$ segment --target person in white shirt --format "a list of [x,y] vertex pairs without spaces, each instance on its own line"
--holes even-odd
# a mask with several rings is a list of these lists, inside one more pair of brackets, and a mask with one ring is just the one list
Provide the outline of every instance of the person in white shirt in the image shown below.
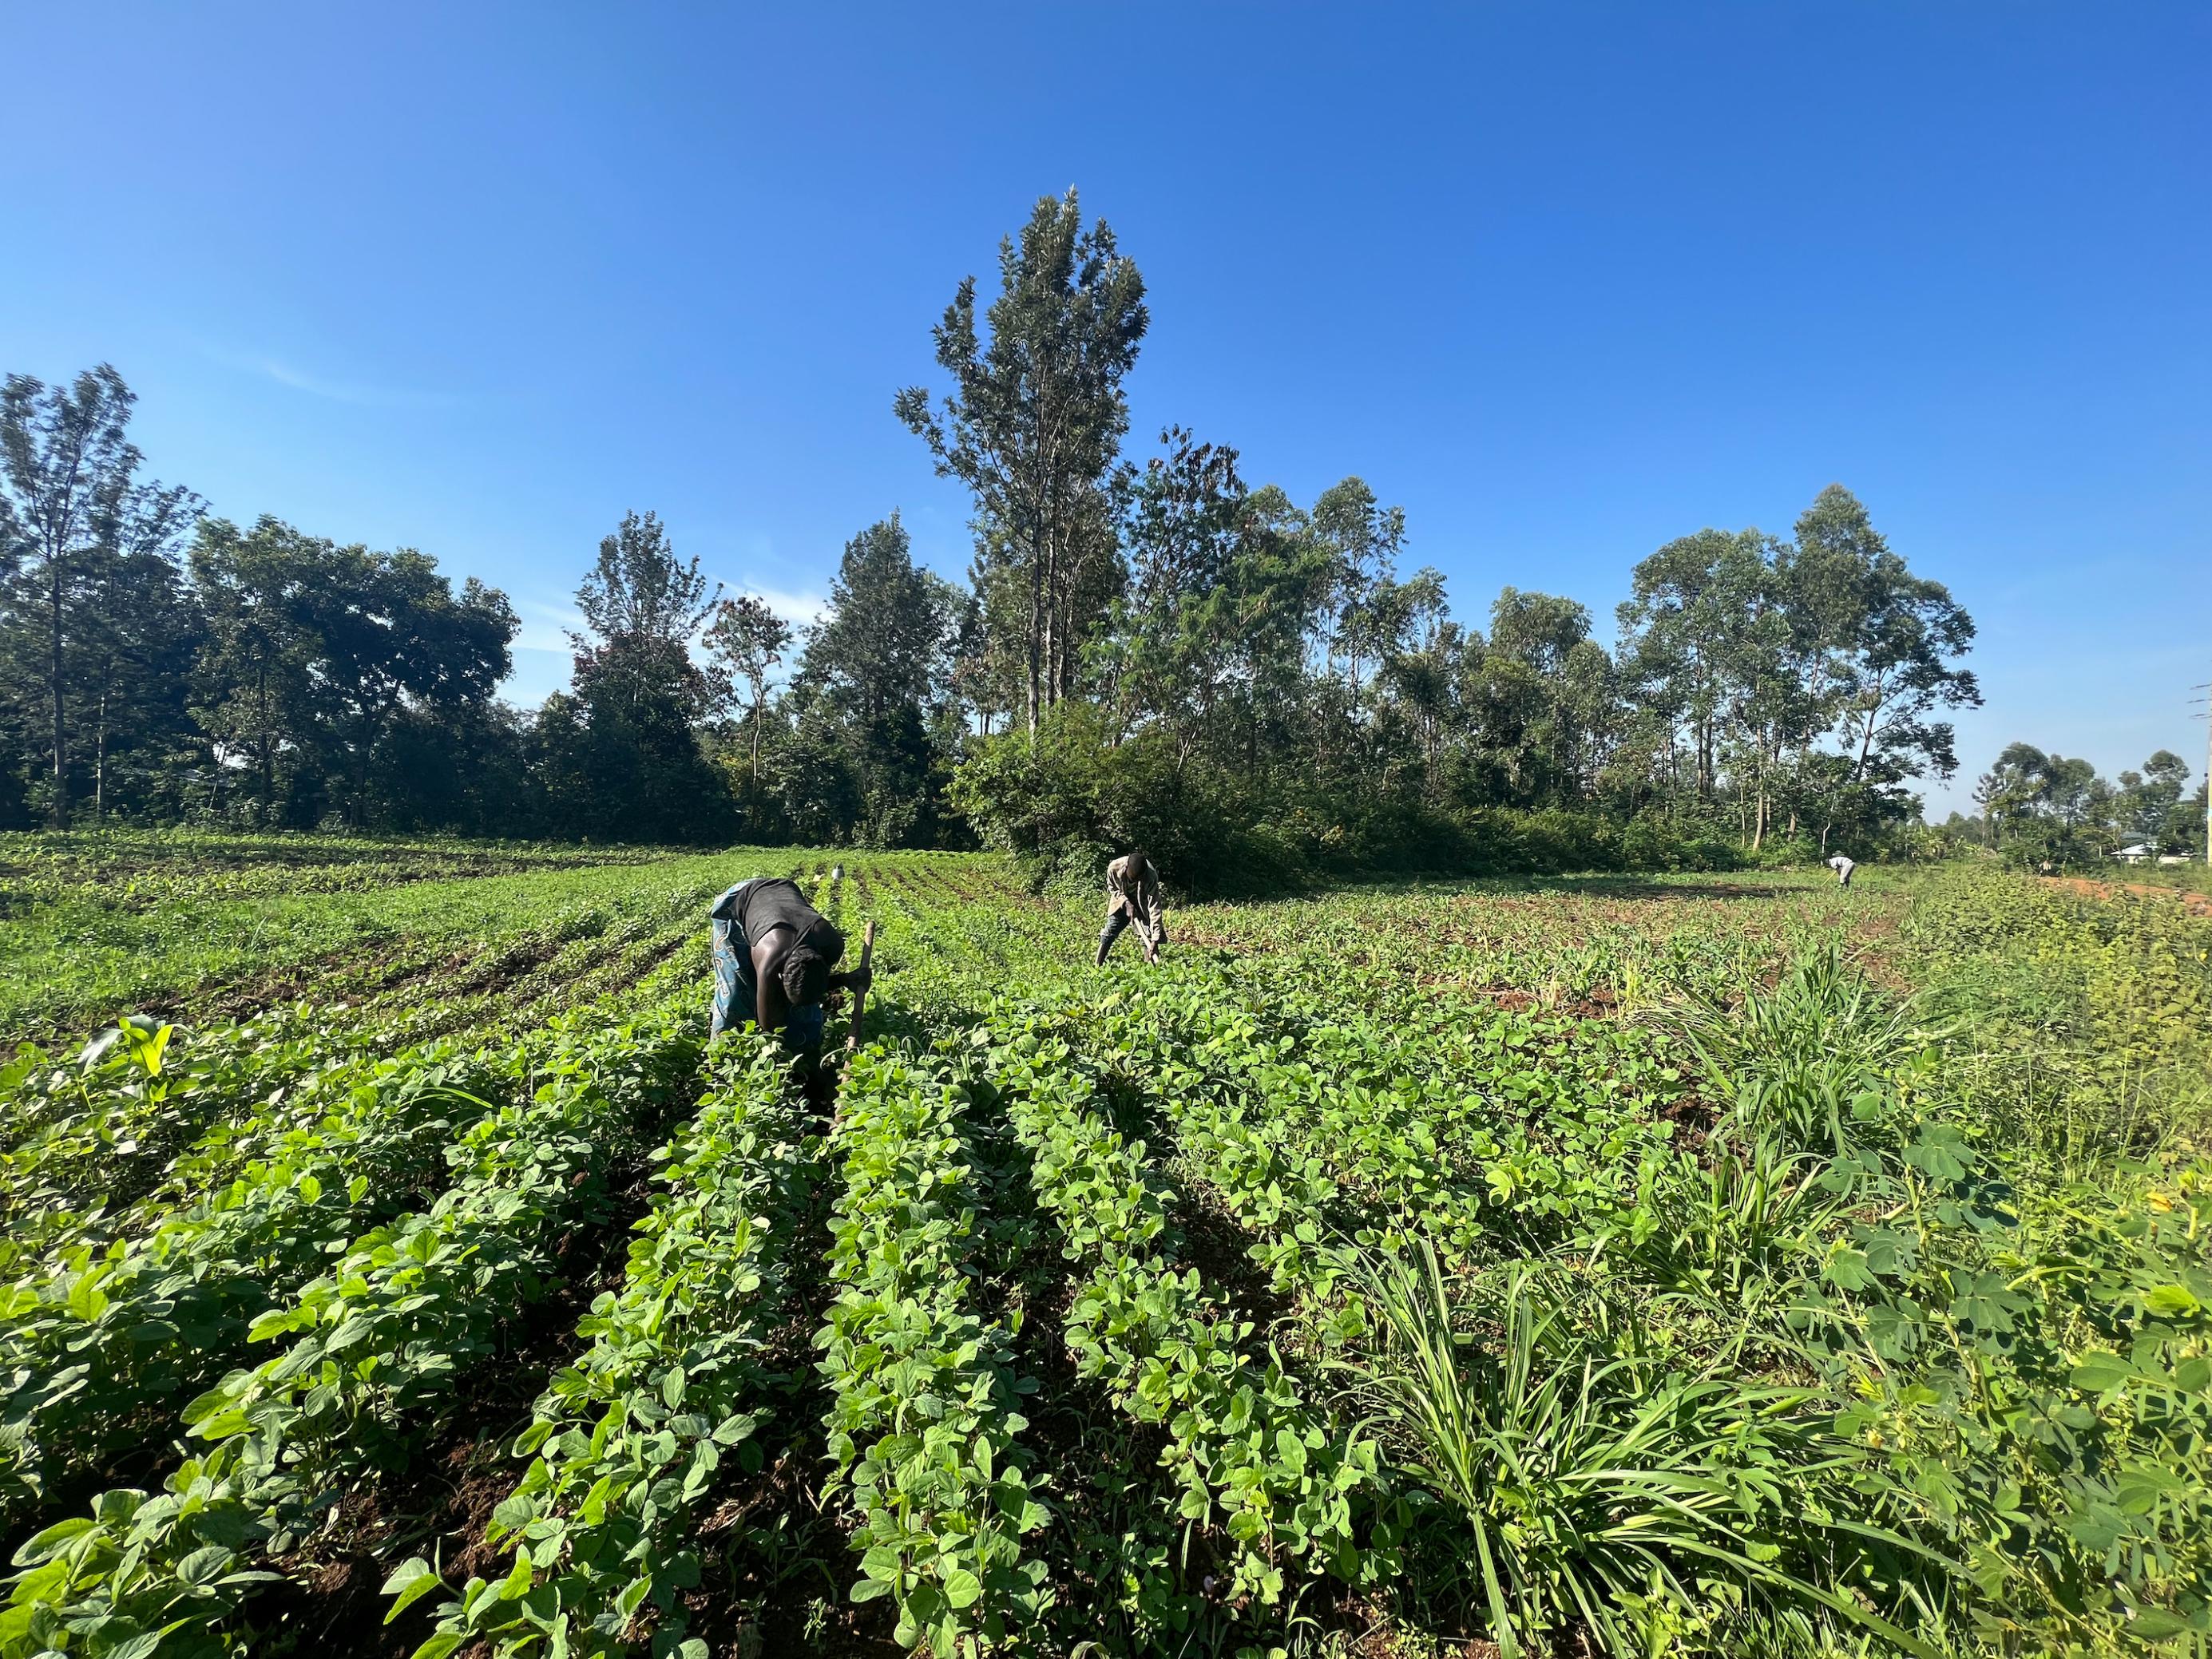
[[1826,860],[1827,866],[1838,872],[1839,881],[1839,886],[1846,888],[1850,884],[1852,875],[1856,866],[1854,861],[1846,856],[1838,854]]

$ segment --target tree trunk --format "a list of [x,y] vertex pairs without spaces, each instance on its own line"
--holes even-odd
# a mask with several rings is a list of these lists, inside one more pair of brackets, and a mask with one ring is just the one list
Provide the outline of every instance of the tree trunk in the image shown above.
[[1027,728],[1033,748],[1036,734],[1040,711],[1042,657],[1045,624],[1043,611],[1044,568],[1042,547],[1032,549],[1030,613],[1026,659],[1027,678],[1026,696]]
[[66,830],[70,817],[64,682],[63,580],[62,559],[58,550],[50,550],[47,565],[50,634],[50,680],[51,730],[53,793],[49,810],[50,828]]
[[106,769],[105,763],[108,725],[109,682],[110,675],[106,666],[103,665],[98,708],[95,769],[94,818],[96,823],[104,821]]

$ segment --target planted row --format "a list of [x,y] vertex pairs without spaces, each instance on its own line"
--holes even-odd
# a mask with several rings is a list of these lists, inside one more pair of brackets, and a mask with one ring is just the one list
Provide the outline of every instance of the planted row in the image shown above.
[[[443,1183],[448,1169],[465,1172],[501,1147],[506,1128],[489,1114],[519,1089],[529,1061],[523,1049],[471,1054],[445,1043],[379,1064],[331,1101],[325,1116],[270,1138],[262,1156],[198,1202],[173,1209],[143,1236],[70,1246],[0,1291],[0,1521],[12,1529],[27,1521],[54,1483],[102,1466],[160,1402],[189,1398],[215,1382],[243,1351],[249,1326],[319,1272],[350,1239]],[[453,1121],[478,1121],[455,1141]]]
[[318,1092],[359,1069],[370,1055],[360,1041],[335,1038],[284,1012],[192,1036],[146,1019],[125,1022],[88,1045],[83,1055],[67,1062],[26,1048],[0,1072],[0,1112],[15,1138],[0,1161],[0,1272],[9,1271],[46,1246],[88,1231],[111,1233],[127,1230],[130,1222],[113,1212],[153,1193],[170,1164],[205,1129],[246,1107]]
[[855,1517],[851,1547],[863,1557],[855,1601],[890,1597],[897,1613],[896,1640],[947,1656],[1006,1643],[1042,1611],[1048,1592],[1044,1563],[1022,1556],[1021,1538],[1047,1523],[1048,1511],[1032,1492],[1017,1437],[1026,1425],[1014,1401],[1036,1385],[1012,1371],[1011,1328],[983,1319],[975,1310],[981,1177],[962,1127],[968,1097],[946,1073],[875,1046],[854,1056],[847,1067],[833,1148],[842,1155],[842,1189],[831,1219],[830,1275],[839,1291],[817,1341],[834,1399],[825,1419],[833,1472],[826,1493],[845,1492]]
[[579,1038],[540,1062],[535,1097],[497,1112],[473,1140],[474,1167],[434,1205],[359,1237],[331,1270],[252,1325],[250,1340],[282,1344],[272,1358],[231,1374],[185,1409],[185,1428],[211,1449],[182,1462],[158,1496],[118,1488],[94,1500],[90,1515],[48,1527],[18,1551],[9,1605],[0,1615],[0,1659],[149,1653],[158,1635],[167,1650],[240,1650],[251,1643],[237,1616],[245,1594],[266,1574],[247,1565],[256,1554],[283,1555],[357,1485],[400,1466],[459,1379],[495,1350],[501,1328],[486,1310],[513,1310],[540,1300],[560,1279],[559,1243],[569,1229],[605,1218],[607,1165],[684,1093],[700,1054],[696,1018],[667,1018]]
[[[1085,1271],[1066,1317],[1066,1343],[1081,1376],[1101,1383],[1120,1409],[1169,1433],[1159,1458],[1178,1486],[1177,1517],[1226,1537],[1227,1598],[1252,1595],[1272,1606],[1285,1592],[1286,1560],[1360,1583],[1380,1576],[1390,1561],[1387,1527],[1369,1551],[1354,1542],[1354,1504],[1376,1475],[1376,1448],[1339,1428],[1305,1400],[1275,1355],[1255,1356],[1252,1323],[1237,1319],[1193,1269],[1177,1267],[1179,1238],[1141,1143],[1129,1143],[1089,1107],[1096,1086],[1052,1020],[978,1029],[972,1037],[1005,1111],[1033,1154],[1032,1182],[1037,1202],[1060,1225],[1065,1256]],[[1146,1591],[1164,1590],[1164,1562],[1156,1563]]]
[[[499,1656],[563,1650],[579,1659],[615,1654],[642,1641],[649,1622],[656,1653],[706,1659],[706,1644],[686,1637],[678,1594],[699,1582],[700,1562],[691,1538],[727,1462],[750,1473],[761,1465],[760,1423],[779,1381],[769,1374],[764,1347],[793,1310],[798,1266],[790,1253],[818,1176],[818,1143],[791,1103],[783,1061],[775,1047],[753,1036],[725,1038],[714,1086],[696,1115],[660,1154],[659,1191],[633,1243],[622,1291],[601,1295],[579,1328],[591,1346],[545,1390],[514,1449],[532,1461],[514,1492],[494,1512],[487,1540],[512,1554],[511,1570],[495,1580],[475,1577],[442,1609],[438,1632],[418,1651],[424,1659],[482,1640]],[[387,1585],[399,1608],[440,1587],[432,1566],[418,1558],[398,1567]]]

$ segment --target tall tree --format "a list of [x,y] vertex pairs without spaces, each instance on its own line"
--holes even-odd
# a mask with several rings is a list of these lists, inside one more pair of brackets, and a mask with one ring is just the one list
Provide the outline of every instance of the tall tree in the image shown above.
[[894,411],[929,447],[939,473],[963,481],[975,495],[980,544],[1023,597],[1018,620],[1027,727],[1033,737],[1042,712],[1073,690],[1084,646],[1114,594],[1118,562],[1106,486],[1129,419],[1121,383],[1135,360],[1147,323],[1142,279],[1103,219],[1084,229],[1075,191],[1060,198],[1042,198],[1019,235],[1000,244],[1000,292],[984,316],[988,338],[978,331],[975,279],[965,278],[934,332],[937,362],[953,379],[953,389],[933,408],[926,388],[912,386],[896,395]]
[[727,790],[700,750],[696,726],[715,705],[717,687],[690,654],[720,594],[700,569],[698,559],[680,560],[657,515],[630,513],[599,545],[595,563],[575,596],[587,631],[570,634],[575,653],[571,694],[550,702],[539,724],[541,769],[556,820],[570,833],[605,839],[678,842],[714,838],[726,829]]
[[198,498],[185,489],[137,482],[142,454],[125,435],[135,396],[112,366],[104,364],[80,374],[70,386],[50,388],[29,375],[10,374],[0,387],[0,578],[5,580],[4,622],[9,654],[23,664],[35,659],[42,700],[50,825],[65,827],[71,816],[73,789],[71,728],[75,705],[82,700],[78,637],[94,625],[92,599],[111,561],[173,557],[175,543],[202,509]]
[[757,791],[763,726],[771,677],[794,639],[791,627],[763,600],[748,594],[718,603],[704,635],[710,655],[734,687],[742,683],[750,738],[748,794]]
[[316,562],[314,539],[269,515],[245,533],[224,519],[204,521],[190,557],[192,578],[205,618],[206,636],[195,667],[194,715],[215,746],[219,773],[235,764],[250,773],[258,817],[265,823],[283,818],[301,757],[313,748],[313,690],[318,644],[298,602],[303,575]]
[[1718,787],[1723,725],[1733,685],[1742,678],[1743,632],[1765,580],[1767,540],[1754,529],[1735,532],[1708,529],[1666,544],[1632,571],[1632,598],[1619,608],[1625,674],[1640,702],[1668,724],[1670,768],[1678,752],[1676,732],[1688,750],[1690,790],[1698,800],[1711,800]]
[[1585,798],[1604,762],[1613,726],[1614,678],[1611,658],[1589,635],[1590,617],[1585,607],[1568,599],[1506,587],[1493,605],[1488,639],[1476,638],[1462,659],[1463,691],[1476,757],[1511,804],[1529,806],[1572,804]]
[[375,757],[401,712],[408,707],[447,711],[488,702],[510,667],[510,643],[520,624],[504,594],[471,577],[457,597],[430,557],[411,549],[385,553],[319,542],[313,544],[315,561],[300,594],[301,617],[316,641],[318,732],[344,781],[345,817],[355,826],[367,826],[375,816],[368,791]]
[[1358,477],[1348,477],[1323,493],[1310,514],[1310,531],[1331,562],[1333,617],[1328,648],[1333,659],[1343,662],[1350,704],[1358,708],[1366,668],[1384,655],[1384,616],[1377,610],[1376,597],[1395,580],[1396,558],[1403,545],[1406,520],[1401,507],[1383,507],[1371,488]]
[[1247,497],[1233,447],[1199,442],[1186,428],[1170,428],[1161,434],[1166,454],[1152,458],[1124,484],[1122,534],[1132,575],[1111,633],[1094,655],[1117,738],[1148,718],[1165,718],[1176,724],[1183,742],[1194,741],[1212,715],[1230,659],[1228,630],[1234,626],[1232,608],[1221,602],[1242,538]]
[[2140,771],[2122,771],[2118,775],[2119,790],[2113,802],[2118,826],[2123,833],[2162,843],[2188,839],[2179,808],[2190,772],[2189,765],[2173,752],[2160,748],[2148,758]]
[[443,719],[476,720],[507,672],[517,620],[504,595],[471,577],[458,596],[430,557],[410,549],[386,554],[306,534],[266,516],[246,534],[222,520],[203,524],[191,564],[208,622],[198,667],[200,723],[252,767],[264,816],[279,815],[278,768],[290,775],[283,812],[295,816],[313,802],[361,828],[380,821],[382,809],[371,793],[381,750],[404,714],[433,729]]
[[165,550],[104,550],[93,560],[78,641],[80,699],[88,731],[91,807],[96,822],[120,803],[143,806],[149,785],[173,763],[204,748],[189,712],[191,671],[203,639],[202,617],[177,565]]
[[943,779],[934,716],[948,700],[949,655],[959,616],[959,599],[949,585],[914,563],[908,534],[896,513],[855,536],[845,547],[825,615],[810,635],[793,680],[799,748],[811,752],[834,746],[844,753],[842,776],[812,766],[813,780],[793,777],[785,788],[787,808],[797,821],[819,822],[830,810],[811,785],[834,781],[845,796],[848,833],[874,846],[933,841]]
[[579,684],[593,683],[599,700],[627,699],[636,704],[672,697],[688,721],[705,713],[714,699],[711,684],[691,658],[690,650],[720,598],[719,584],[712,590],[696,556],[681,561],[656,514],[626,513],[615,532],[601,539],[594,565],[577,589],[576,603],[587,630],[568,635],[576,653],[574,672]]
[[941,688],[957,601],[945,583],[913,562],[909,537],[896,512],[848,541],[832,583],[828,610],[811,635],[799,671],[809,681],[823,687],[860,721],[873,722],[902,708],[922,708]]
[[1975,639],[1975,624],[1941,582],[1915,576],[1873,526],[1864,506],[1841,484],[1830,484],[1796,522],[1790,569],[1810,659],[1825,659],[1843,741],[1855,783],[1881,763],[1899,776],[1917,776],[1929,769],[1947,779],[1956,768],[1951,726],[1929,717],[1938,710],[1981,705],[1974,674],[1956,665]]

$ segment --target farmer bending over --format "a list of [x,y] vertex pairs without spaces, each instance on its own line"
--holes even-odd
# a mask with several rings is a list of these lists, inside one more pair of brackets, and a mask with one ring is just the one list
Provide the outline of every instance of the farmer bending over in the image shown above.
[[1848,888],[1850,884],[1853,872],[1856,867],[1854,861],[1846,856],[1838,854],[1826,860],[1827,866],[1838,872],[1840,887]]
[[866,989],[871,975],[863,971],[840,974],[832,969],[845,951],[842,935],[813,908],[793,880],[762,877],[739,883],[721,895],[711,910],[715,988],[711,1030],[716,1036],[729,1025],[753,1018],[763,1031],[781,1030],[787,1048],[809,1053],[821,1043],[825,1018],[823,999],[831,989]]
[[1114,942],[1134,921],[1143,941],[1148,963],[1158,964],[1159,947],[1165,943],[1164,921],[1157,869],[1141,851],[1133,851],[1110,862],[1107,869],[1107,921],[1099,939],[1095,962],[1103,965]]

